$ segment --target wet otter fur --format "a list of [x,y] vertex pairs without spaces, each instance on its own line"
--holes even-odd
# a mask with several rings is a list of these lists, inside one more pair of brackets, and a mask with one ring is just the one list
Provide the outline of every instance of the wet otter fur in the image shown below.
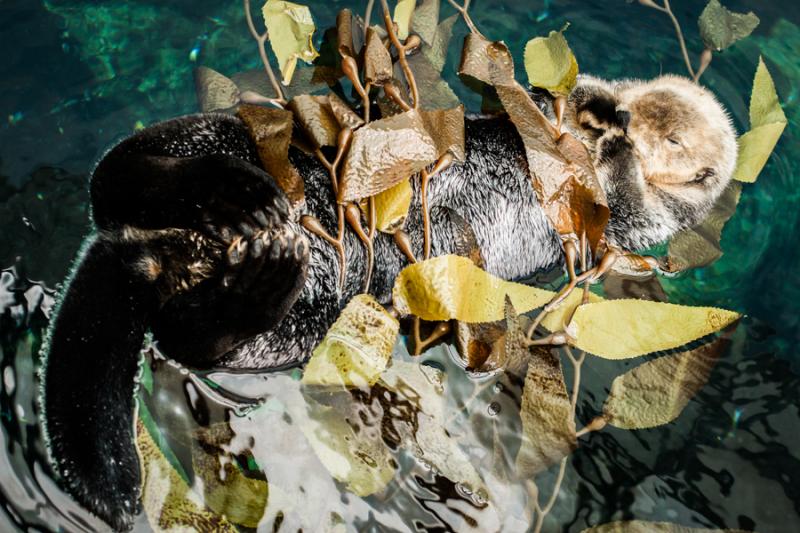
[[[261,166],[249,131],[238,118],[217,113],[178,118],[146,128],[111,149],[92,172],[91,201],[96,232],[86,241],[62,295],[43,350],[42,419],[52,460],[63,486],[82,504],[118,530],[129,529],[139,508],[140,470],[134,447],[135,380],[143,338],[149,330],[163,354],[193,368],[271,369],[304,362],[348,300],[360,291],[366,274],[366,251],[354,233],[344,236],[348,267],[344,287],[339,289],[339,264],[334,248],[296,223],[301,214],[314,215],[331,234],[336,226],[335,202],[327,171],[317,159],[293,148],[289,157],[305,181],[306,202],[299,212],[291,212],[285,195]],[[584,142],[592,154],[612,211],[606,234],[613,244],[631,250],[643,249],[701,221],[731,178],[736,156],[735,134],[727,115],[709,92],[682,78],[667,76],[647,82],[625,80],[615,83],[584,76],[569,97],[564,126]],[[486,271],[507,279],[519,278],[561,262],[561,243],[535,197],[521,140],[506,116],[466,118],[466,162],[451,167],[431,181],[428,194],[432,223],[432,254],[465,253],[465,241],[477,242]],[[375,242],[375,268],[370,290],[380,302],[388,302],[395,277],[408,261],[389,235],[379,234]],[[411,181],[415,194],[405,227],[416,255],[421,257],[422,239],[418,176]],[[552,116],[552,101],[539,93],[536,103]]]

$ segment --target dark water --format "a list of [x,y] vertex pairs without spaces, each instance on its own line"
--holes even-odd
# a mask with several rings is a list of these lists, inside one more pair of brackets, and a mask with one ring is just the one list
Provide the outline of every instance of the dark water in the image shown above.
[[[8,268],[0,278],[1,415],[0,492],[0,531],[74,531],[104,529],[102,524],[75,506],[52,482],[36,417],[38,347],[56,289],[89,227],[86,186],[90,166],[114,141],[149,123],[197,110],[191,71],[200,64],[228,74],[259,67],[258,54],[246,31],[239,2],[49,1],[1,0],[0,9],[0,268]],[[671,302],[726,307],[746,314],[707,383],[676,421],[652,430],[628,431],[609,428],[584,438],[569,460],[559,496],[542,530],[573,531],[616,520],[651,520],[705,528],[783,532],[800,531],[800,368],[797,270],[800,181],[799,144],[800,10],[794,2],[737,2],[726,2],[732,10],[755,10],[762,22],[753,36],[716,56],[703,79],[733,114],[739,132],[747,130],[747,101],[759,53],[768,64],[790,123],[757,184],[745,186],[737,211],[723,233],[724,256],[712,266],[661,282]],[[191,480],[192,444],[184,435],[202,425],[226,423],[242,442],[230,442],[233,452],[248,456],[284,494],[271,494],[262,528],[319,530],[335,513],[350,530],[526,530],[525,497],[519,486],[495,486],[506,507],[489,509],[402,450],[397,453],[399,473],[381,497],[359,498],[343,490],[314,459],[295,423],[285,422],[286,413],[300,418],[305,407],[292,372],[262,376],[223,375],[193,376],[167,362],[150,359],[151,379],[140,393],[152,429],[158,426],[171,463]],[[625,2],[491,2],[478,0],[472,10],[474,21],[489,37],[506,40],[520,67],[524,42],[571,21],[567,36],[583,71],[606,77],[652,77],[664,72],[685,73],[669,19],[658,12]],[[467,413],[448,422],[470,461],[479,469],[487,450],[485,428],[505,425],[499,435],[513,437],[514,386],[502,389],[466,379],[441,348],[425,357],[445,371],[448,409],[454,412],[470,397]],[[590,358],[585,365],[578,411],[579,426],[598,414],[612,378],[636,364]],[[673,7],[686,33],[690,50],[701,49],[695,21],[704,3],[675,0]],[[334,2],[311,6],[318,28],[331,26],[338,8],[364,9],[359,3]],[[460,47],[453,45],[445,72],[453,88],[473,110],[480,102],[453,75]],[[557,469],[553,468],[536,481],[546,499]],[[266,403],[258,409],[247,408],[253,398]],[[136,528],[146,532],[150,526],[142,516]],[[458,43],[465,30],[459,23],[453,43]]]

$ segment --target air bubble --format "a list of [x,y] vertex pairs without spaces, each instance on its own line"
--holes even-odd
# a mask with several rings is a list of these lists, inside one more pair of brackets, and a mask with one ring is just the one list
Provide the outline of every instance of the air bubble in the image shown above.
[[495,416],[500,413],[501,409],[500,403],[496,402],[492,402],[487,406],[487,411],[490,416]]

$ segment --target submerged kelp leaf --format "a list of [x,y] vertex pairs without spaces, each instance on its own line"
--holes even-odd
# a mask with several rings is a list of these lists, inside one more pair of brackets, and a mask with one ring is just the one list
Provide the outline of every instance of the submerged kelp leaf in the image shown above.
[[414,11],[411,26],[411,30],[418,35],[419,35],[423,42],[429,45],[433,43],[437,29],[437,25],[439,20],[440,0],[422,0],[422,2],[418,5]]
[[787,122],[785,115],[780,105],[774,83],[762,58],[760,58],[753,84],[750,103],[750,115],[751,129],[739,138],[739,151],[734,178],[740,181],[751,183],[755,181],[766,163],[785,127]]
[[419,94],[420,106],[426,110],[452,108],[460,105],[460,101],[448,83],[442,78],[440,70],[433,66],[425,54],[419,53],[408,58],[408,63],[420,88]]
[[366,45],[364,56],[365,82],[377,86],[381,86],[391,79],[393,74],[393,69],[391,55],[383,43],[374,26],[367,30]]
[[307,411],[310,419],[301,425],[301,429],[319,459],[334,478],[346,485],[347,489],[359,496],[364,497],[382,491],[394,476],[396,469],[396,465],[391,453],[381,437],[380,431],[364,431],[362,427],[352,427],[360,420],[352,415],[354,406],[351,396],[342,391],[325,400],[330,405],[324,405],[306,394]]
[[387,389],[396,393],[397,397],[408,401],[414,408],[415,420],[408,421],[400,431],[402,446],[408,449],[419,459],[429,464],[441,475],[477,495],[485,502],[488,498],[487,490],[483,481],[466,454],[461,450],[456,439],[449,435],[446,428],[444,380],[441,371],[431,367],[403,361],[394,361],[393,365],[382,375],[380,383]]
[[286,194],[294,208],[304,202],[304,180],[288,159],[288,152],[291,141],[293,124],[292,113],[281,109],[273,109],[252,105],[241,105],[237,113],[247,127],[256,145],[260,159],[265,170],[271,175]]
[[668,271],[675,272],[710,265],[723,255],[720,244],[723,227],[735,212],[741,192],[742,185],[737,182],[731,182],[722,194],[704,221],[699,225],[680,232],[670,239],[668,251]]
[[[568,325],[568,322],[583,299],[583,291],[579,290],[575,290],[570,293],[558,307],[546,315],[541,324],[551,332],[563,331]],[[587,303],[593,303],[603,301],[602,297],[590,291]]]
[[312,37],[316,28],[309,9],[307,6],[281,0],[267,0],[262,9],[262,13],[269,35],[270,45],[278,61],[280,70],[283,76],[283,83],[288,85],[292,79],[298,58],[309,64],[319,55],[314,47]]
[[627,276],[620,275],[614,272],[610,272],[604,277],[603,284],[604,295],[608,299],[640,299],[661,302],[668,302],[668,297],[661,284],[658,276],[653,273],[649,276],[632,278]]
[[268,486],[266,478],[260,471],[255,475],[246,475],[236,463],[236,459],[223,448],[230,442],[234,435],[228,423],[221,423],[206,427],[199,428],[192,442],[192,464],[195,475],[202,480],[202,488],[205,503],[213,512],[226,518],[232,523],[251,528],[256,528],[265,511],[268,497]]
[[459,19],[459,14],[454,14],[438,24],[433,40],[429,46],[422,47],[422,53],[436,70],[441,73],[445,64],[450,40],[452,36],[452,30],[455,23]]
[[456,161],[465,161],[465,137],[464,108],[462,104],[456,107],[448,109],[427,109],[419,111],[426,129],[433,139],[437,150],[437,156],[440,157],[449,152]]
[[393,290],[393,302],[396,310],[403,315],[414,315],[428,321],[459,320],[465,322],[489,322],[505,318],[504,303],[507,294],[517,312],[526,312],[545,304],[554,296],[552,292],[500,279],[475,266],[469,258],[452,255],[444,255],[407,266],[397,277]]
[[397,35],[402,41],[408,37],[414,11],[416,0],[398,0],[393,15],[393,20],[397,25]]
[[516,471],[521,478],[530,477],[546,469],[572,452],[577,445],[575,420],[563,376],[560,361],[548,348],[540,347],[533,351],[528,363],[528,369],[524,387],[520,414],[523,428],[523,437],[516,460]]
[[[290,99],[301,94],[317,94],[329,91],[329,86],[336,83],[336,78],[318,78],[317,67],[305,67],[301,65],[295,71],[291,85],[282,87],[285,98]],[[274,96],[274,90],[263,68],[243,71],[232,75],[232,79],[236,84],[241,94],[249,92],[267,96]]]
[[302,381],[304,385],[338,385],[346,387],[361,387],[373,385],[387,365],[399,330],[399,323],[371,295],[361,294],[356,296],[349,302],[336,321],[330,328],[322,342],[314,349],[313,354],[305,369]]
[[200,66],[194,70],[195,88],[200,110],[204,112],[218,111],[228,109],[239,103],[239,89],[234,81],[214,70],[204,66]]
[[410,177],[437,159],[436,145],[428,132],[418,111],[411,110],[406,112],[371,122],[355,131],[348,154],[345,159],[340,190],[340,201],[348,202],[371,196],[383,191]]
[[693,528],[665,522],[652,522],[636,520],[632,521],[621,521],[608,523],[583,530],[582,533],[748,533],[742,530],[733,530],[727,529],[723,530],[700,528]]
[[456,329],[456,347],[468,371],[479,373],[493,372],[498,370],[502,370],[522,378],[527,367],[529,355],[523,322],[528,321],[527,317],[519,316],[514,308],[510,298],[506,295],[505,308],[505,320],[487,323],[469,323],[457,322]]
[[404,180],[396,185],[378,194],[374,197],[376,213],[377,213],[377,229],[386,233],[394,233],[402,227],[407,217],[413,194],[413,191],[409,180]]
[[578,64],[563,34],[566,28],[559,31],[551,31],[547,37],[537,37],[527,42],[524,53],[524,64],[531,86],[542,88],[556,95],[568,95],[576,83],[578,71]]
[[722,309],[709,307],[692,307],[640,300],[607,300],[578,307],[572,321],[566,331],[572,338],[570,343],[578,348],[607,359],[623,359],[678,347],[724,328],[740,317],[738,313]]
[[728,341],[723,337],[698,348],[648,361],[614,379],[609,396],[604,405],[604,417],[608,423],[623,429],[641,429],[654,427],[671,422],[679,416],[692,397],[705,385],[712,370]]
[[698,19],[698,24],[702,40],[707,48],[718,51],[727,48],[737,41],[749,36],[758,25],[760,20],[753,12],[743,13],[732,12],[720,4],[719,0],[710,0]]
[[142,505],[150,525],[155,531],[180,530],[216,531],[234,533],[238,531],[224,516],[216,515],[205,508],[197,495],[193,493],[187,484],[169,464],[140,420],[136,421],[136,444],[142,471]]

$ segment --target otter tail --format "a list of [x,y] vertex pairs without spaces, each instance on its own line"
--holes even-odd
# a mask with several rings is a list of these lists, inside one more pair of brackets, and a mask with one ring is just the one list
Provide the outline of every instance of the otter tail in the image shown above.
[[43,351],[42,396],[42,420],[52,462],[62,485],[79,503],[118,530],[129,530],[139,509],[140,469],[134,445],[134,395],[141,348],[148,320],[156,306],[156,294],[151,285],[131,268],[136,262],[135,245],[120,242],[101,234],[88,242],[61,299]]

